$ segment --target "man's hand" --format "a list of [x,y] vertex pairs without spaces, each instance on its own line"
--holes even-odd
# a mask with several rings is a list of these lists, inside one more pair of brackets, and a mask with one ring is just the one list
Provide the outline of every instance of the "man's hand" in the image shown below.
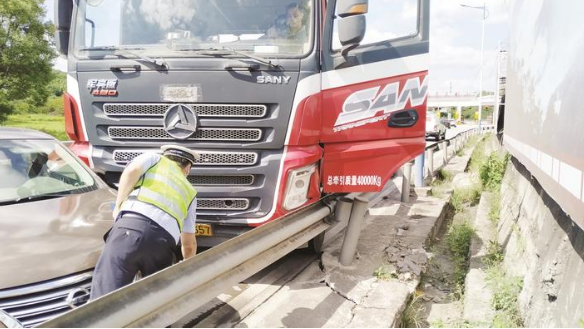
[[195,233],[181,233],[181,245],[182,253],[183,257],[185,260],[190,258],[196,254],[197,248],[196,238]]

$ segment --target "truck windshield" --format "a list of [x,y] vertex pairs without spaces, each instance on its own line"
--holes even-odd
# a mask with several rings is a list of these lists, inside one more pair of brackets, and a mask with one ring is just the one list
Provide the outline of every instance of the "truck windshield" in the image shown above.
[[[300,57],[310,51],[312,43],[313,15],[313,0],[79,0],[74,35],[74,53],[79,58],[97,59],[109,56],[117,56],[117,49],[130,50],[138,55],[165,58],[179,57],[210,56],[204,49],[219,49],[224,47],[265,57]],[[233,57],[241,56],[234,52]]]

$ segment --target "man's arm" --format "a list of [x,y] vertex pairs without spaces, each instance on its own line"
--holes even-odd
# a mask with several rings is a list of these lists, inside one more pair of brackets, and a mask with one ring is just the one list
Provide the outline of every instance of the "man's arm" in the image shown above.
[[181,232],[181,248],[183,257],[185,260],[190,258],[195,255],[196,255],[197,249],[197,245],[195,233],[187,233],[183,232],[182,234]]
[[183,224],[183,230],[181,234],[181,243],[182,255],[185,260],[195,255],[197,251],[196,233],[196,210],[197,200],[198,199],[194,198],[189,206],[188,211],[187,217]]

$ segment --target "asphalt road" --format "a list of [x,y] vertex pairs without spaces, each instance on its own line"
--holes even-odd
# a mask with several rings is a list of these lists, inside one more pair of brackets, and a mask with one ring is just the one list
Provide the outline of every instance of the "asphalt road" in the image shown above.
[[[463,124],[453,128],[447,129],[446,136],[446,140],[450,139],[454,137],[459,133],[472,129],[476,127],[476,125],[467,125]],[[427,139],[426,140],[426,147],[431,146],[437,143],[437,141],[433,138],[429,138]]]

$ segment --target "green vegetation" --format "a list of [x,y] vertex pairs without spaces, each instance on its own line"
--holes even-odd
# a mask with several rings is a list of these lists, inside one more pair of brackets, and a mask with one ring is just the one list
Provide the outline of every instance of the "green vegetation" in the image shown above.
[[497,190],[491,193],[488,199],[489,205],[489,219],[496,225],[498,224],[500,216],[501,206],[501,194],[500,189],[497,189]]
[[422,294],[417,291],[413,294],[412,300],[409,302],[401,316],[400,321],[400,328],[420,328],[424,326],[425,322],[422,315],[425,310],[425,308],[421,299]]
[[42,114],[21,114],[17,115],[10,115],[3,125],[7,126],[28,128],[43,131],[55,137],[60,140],[68,140],[65,130],[64,118],[61,116],[54,116]]
[[523,327],[523,325],[518,306],[518,296],[523,286],[523,279],[519,277],[511,277],[506,275],[502,265],[504,259],[503,248],[497,241],[489,241],[488,252],[482,260],[487,267],[487,283],[493,292],[493,296],[491,304],[496,313],[491,326],[497,328]]
[[500,188],[506,168],[509,158],[508,154],[503,155],[493,152],[486,160],[485,162],[480,165],[479,172],[479,176],[482,184],[484,188],[490,191],[498,191]]
[[45,14],[43,7],[44,0],[2,0],[0,7],[0,122],[4,121],[10,113],[15,112],[17,101],[24,101],[33,106],[39,106],[44,104],[51,93],[50,87],[51,83],[55,78],[51,62],[57,55],[51,46],[51,42],[54,29],[52,24],[43,22]]
[[487,138],[480,136],[472,136],[477,137],[476,144],[470,159],[467,170],[471,172],[478,173],[482,165],[486,162],[487,158],[486,151],[486,146]]
[[397,278],[397,276],[395,272],[391,272],[387,265],[382,265],[376,269],[373,274],[373,276],[383,281],[387,281],[393,278]]
[[[473,121],[478,118],[478,107],[472,106],[474,107],[463,107],[462,110],[462,115],[465,120],[471,120]],[[493,107],[491,106],[484,106],[482,110],[482,118],[484,119],[492,116],[493,112]]]
[[474,234],[474,230],[470,224],[466,221],[461,224],[455,224],[451,226],[446,237],[446,241],[449,248],[452,253],[455,266],[454,273],[454,282],[457,287],[455,294],[455,298],[459,299],[464,295],[464,283],[467,271],[468,271],[469,251],[472,237]]
[[450,182],[452,179],[452,173],[442,168],[438,170],[436,174],[436,180],[440,181],[441,182]]
[[487,249],[487,253],[483,258],[483,262],[487,267],[491,267],[499,265],[503,261],[504,257],[503,250],[502,246],[496,241],[490,240]]
[[499,328],[524,327],[523,325],[518,306],[518,296],[522,289],[523,285],[523,279],[519,277],[510,277],[506,275],[500,264],[495,266],[491,266],[487,271],[487,281],[493,293],[492,306],[496,312],[496,314],[493,320],[492,327]]
[[469,187],[463,188],[458,189],[453,191],[450,202],[450,206],[458,213],[464,211],[465,207],[477,205],[480,200],[481,192],[480,185],[476,184]]
[[488,323],[478,323],[472,322],[465,320],[460,319],[453,322],[443,323],[445,322],[441,320],[431,323],[430,327],[433,328],[483,328],[488,327]]

